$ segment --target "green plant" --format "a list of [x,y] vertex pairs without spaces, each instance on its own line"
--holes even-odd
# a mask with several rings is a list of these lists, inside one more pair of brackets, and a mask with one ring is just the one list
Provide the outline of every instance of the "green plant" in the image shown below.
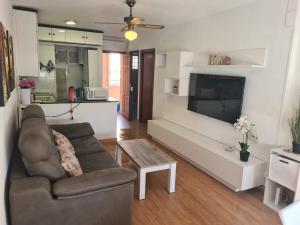
[[299,144],[300,144],[300,102],[298,108],[299,109],[296,109],[294,117],[290,119],[289,123],[290,127],[290,129],[292,137],[294,143]]

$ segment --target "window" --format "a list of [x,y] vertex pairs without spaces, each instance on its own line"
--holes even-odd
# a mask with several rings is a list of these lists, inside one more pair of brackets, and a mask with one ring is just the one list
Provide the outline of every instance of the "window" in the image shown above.
[[138,56],[132,56],[132,69],[136,69],[137,71],[138,67],[138,62],[139,64],[138,60]]
[[109,56],[109,85],[120,85],[120,81],[121,67],[121,55],[118,53],[110,53]]

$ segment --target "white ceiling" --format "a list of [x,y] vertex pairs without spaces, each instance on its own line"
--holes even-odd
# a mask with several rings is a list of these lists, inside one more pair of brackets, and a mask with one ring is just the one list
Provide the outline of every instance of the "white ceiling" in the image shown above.
[[[64,21],[68,19],[74,20],[78,22],[77,27],[99,29],[104,31],[105,35],[110,36],[122,36],[120,30],[122,26],[120,25],[98,25],[93,22],[95,21],[108,22],[123,22],[123,17],[128,16],[129,12],[129,9],[124,0],[13,0],[13,4],[19,6],[24,6],[38,9],[39,23],[59,25],[64,25]],[[133,15],[141,17],[145,19],[145,23],[159,24],[163,25],[180,24],[199,18],[218,13],[253,1],[255,0],[136,0],[137,2],[133,10]]]

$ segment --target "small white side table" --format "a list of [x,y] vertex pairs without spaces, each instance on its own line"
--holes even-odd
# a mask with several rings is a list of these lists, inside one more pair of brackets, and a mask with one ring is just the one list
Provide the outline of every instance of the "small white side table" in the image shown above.
[[270,158],[269,167],[268,173],[266,177],[265,189],[264,198],[264,204],[277,211],[279,211],[289,205],[285,202],[280,202],[281,196],[283,192],[287,192],[292,197],[292,201],[300,200],[300,154],[296,154],[290,151],[287,151],[283,148],[277,148],[271,150]]

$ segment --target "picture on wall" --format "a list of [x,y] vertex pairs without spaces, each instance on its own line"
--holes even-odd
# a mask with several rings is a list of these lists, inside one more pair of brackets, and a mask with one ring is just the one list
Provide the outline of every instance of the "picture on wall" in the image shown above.
[[11,93],[15,88],[15,75],[14,64],[13,43],[13,39],[11,35],[10,35],[8,31],[7,32],[7,39],[8,47],[9,65],[9,88]]
[[0,106],[4,106],[8,100],[10,96],[9,79],[9,62],[7,38],[7,34],[1,22],[0,23],[0,62],[1,66],[0,81],[1,82],[0,87]]

